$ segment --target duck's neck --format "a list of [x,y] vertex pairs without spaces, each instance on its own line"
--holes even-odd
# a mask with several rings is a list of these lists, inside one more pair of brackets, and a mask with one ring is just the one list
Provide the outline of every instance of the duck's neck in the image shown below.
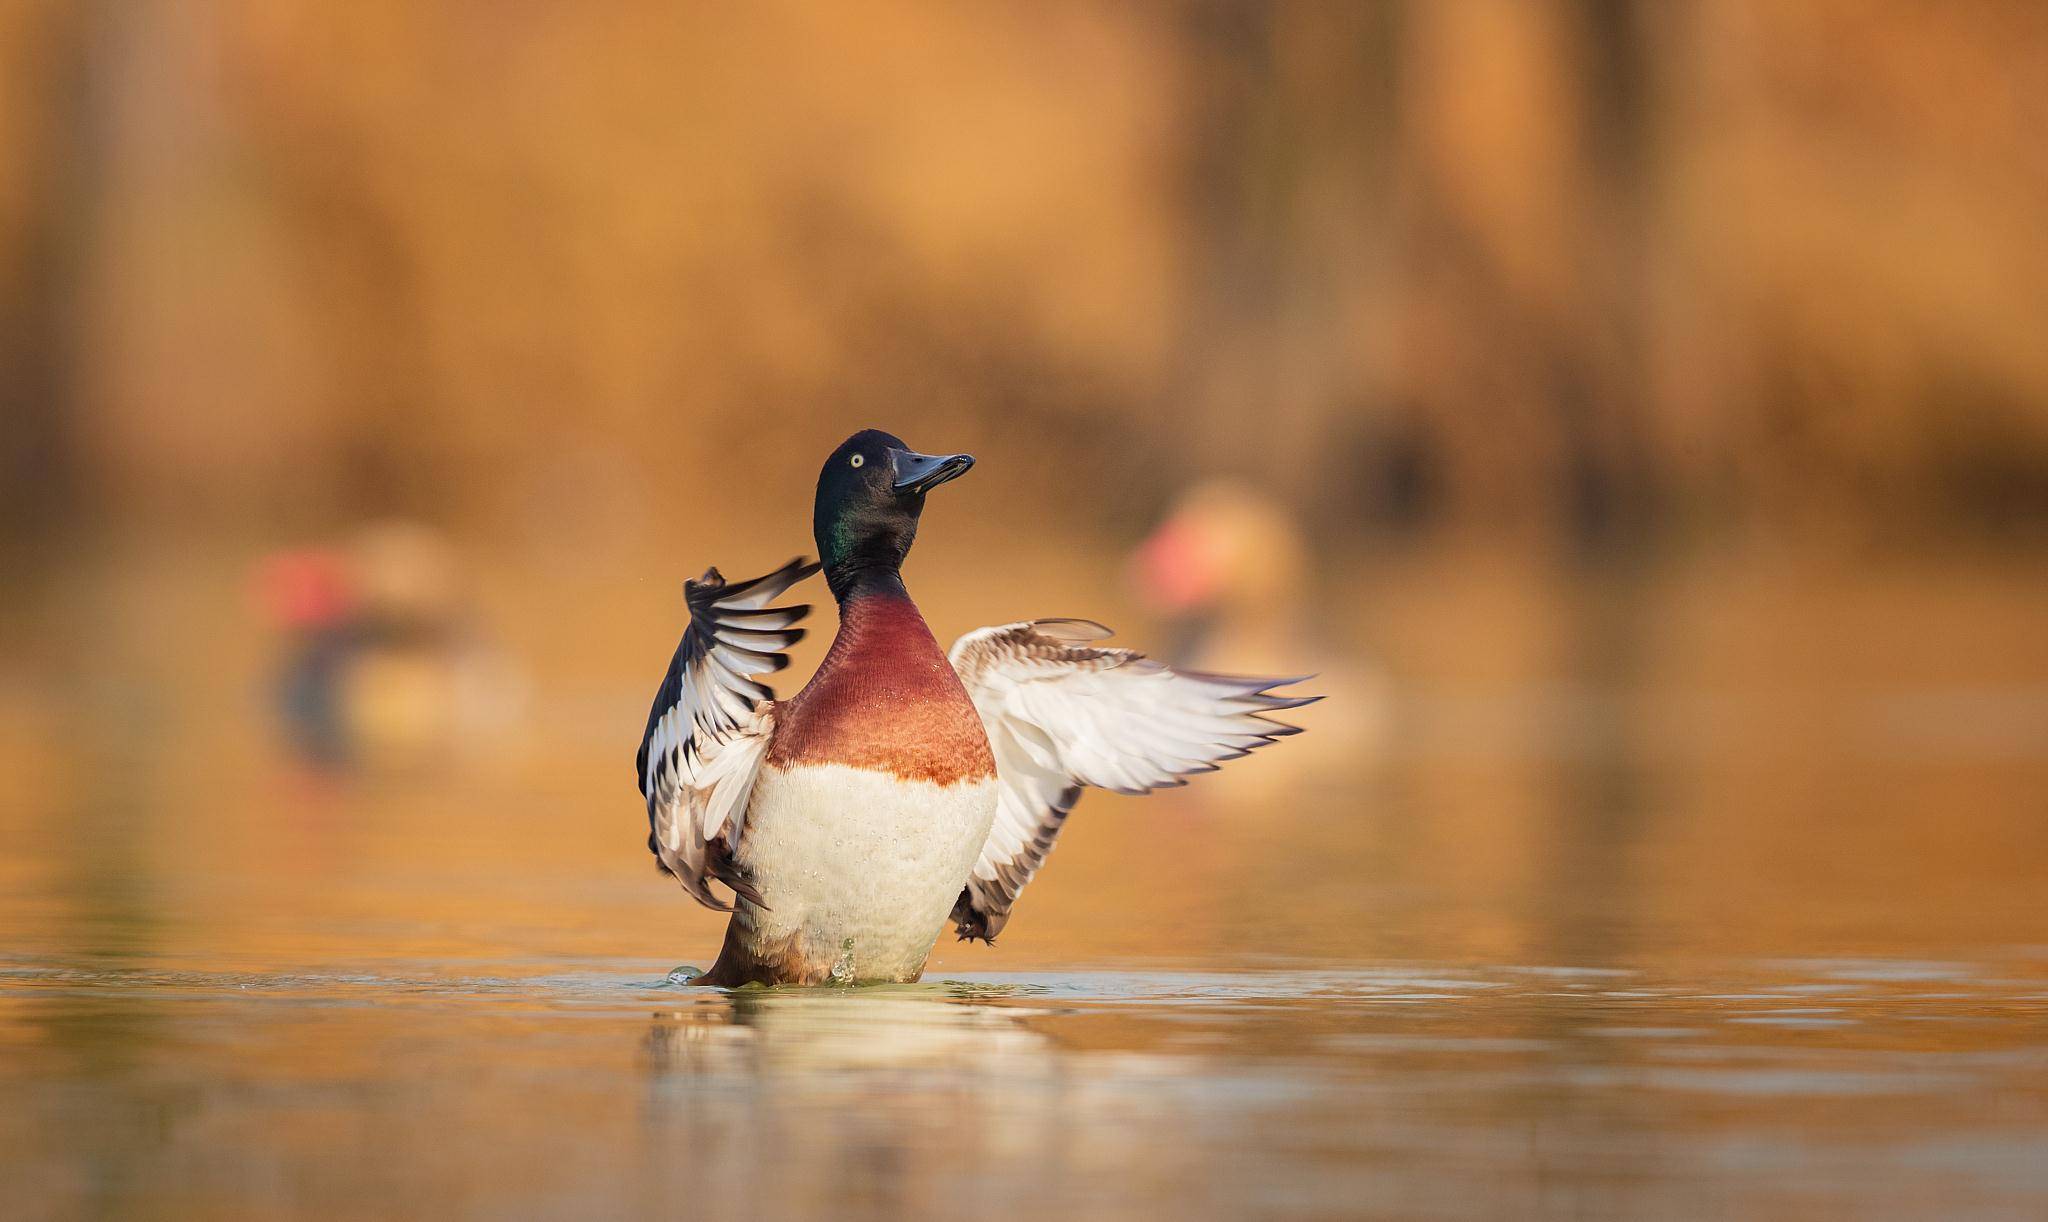
[[825,763],[889,772],[901,778],[941,782],[994,777],[994,768],[986,733],[970,699],[893,566],[857,572],[835,571],[832,584],[839,603],[839,626],[830,649],[806,687],[781,707],[768,759],[778,767]]
[[839,604],[839,625],[832,644],[813,681],[827,685],[850,676],[864,686],[888,687],[907,675],[931,670],[935,661],[943,664],[943,654],[903,583],[899,572],[892,566],[850,573],[843,571],[833,574],[833,588]]
[[826,570],[827,583],[844,616],[853,605],[864,600],[891,600],[909,602],[910,598],[901,576],[899,562],[877,558],[871,559],[857,556],[844,563],[830,566]]
[[921,653],[930,633],[903,582],[899,571],[893,566],[877,567],[852,573],[841,572],[833,583],[839,610],[839,627],[827,660],[828,665],[856,651],[878,651],[884,654]]

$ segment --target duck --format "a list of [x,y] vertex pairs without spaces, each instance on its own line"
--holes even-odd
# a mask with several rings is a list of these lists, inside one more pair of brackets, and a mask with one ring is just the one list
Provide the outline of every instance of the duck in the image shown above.
[[[727,581],[715,567],[684,585],[688,620],[652,704],[634,765],[656,864],[699,904],[730,916],[715,963],[692,983],[720,987],[917,982],[948,920],[960,939],[993,945],[1087,787],[1135,795],[1178,785],[1300,731],[1271,715],[1320,698],[1280,691],[1306,679],[1178,671],[1135,650],[1103,644],[1111,630],[1085,618],[1041,618],[975,629],[942,650],[902,577],[928,495],[974,467],[972,454],[916,452],[894,434],[872,428],[853,434],[825,459],[812,504],[816,561],[800,557],[753,580]],[[821,571],[838,610],[838,631],[813,676],[792,698],[779,700],[763,678],[784,669],[811,605],[777,605],[789,589]]]
[[263,558],[254,585],[261,610],[278,632],[281,645],[274,682],[275,715],[289,758],[315,776],[407,774],[438,766],[469,744],[500,741],[519,714],[521,688],[517,668],[493,643],[469,597],[456,550],[442,533],[422,523],[393,519],[365,524],[337,545],[291,547]]
[[1303,596],[1313,574],[1308,548],[1292,516],[1275,499],[1249,484],[1228,478],[1198,482],[1179,496],[1167,515],[1130,555],[1127,565],[1130,584],[1142,603],[1159,616],[1166,640],[1164,661],[1205,667],[1254,663],[1261,667],[1298,653],[1309,638]]
[[1312,664],[1325,702],[1306,717],[1314,735],[1294,751],[1291,770],[1237,770],[1206,790],[1206,798],[1231,798],[1235,815],[1284,815],[1290,806],[1279,800],[1308,782],[1330,783],[1385,760],[1395,726],[1396,692],[1391,676],[1366,650],[1332,641],[1331,611],[1358,614],[1341,598],[1311,596],[1318,582],[1317,553],[1299,519],[1278,496],[1252,482],[1224,476],[1193,483],[1178,496],[1161,523],[1130,552],[1125,565],[1127,584],[1142,609],[1151,612],[1165,644],[1160,657],[1170,665],[1207,670],[1284,670]]

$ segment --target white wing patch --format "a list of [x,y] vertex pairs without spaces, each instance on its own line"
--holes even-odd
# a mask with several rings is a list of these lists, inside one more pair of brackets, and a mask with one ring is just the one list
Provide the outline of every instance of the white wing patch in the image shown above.
[[675,875],[687,892],[707,907],[726,912],[733,906],[717,899],[706,884],[714,877],[757,905],[761,899],[733,862],[745,825],[746,806],[775,726],[773,692],[755,677],[780,670],[789,663],[784,650],[805,635],[795,624],[811,611],[808,605],[772,608],[767,604],[820,567],[798,558],[767,576],[729,585],[715,568],[685,586],[691,618],[656,696],[636,759],[636,777],[647,805],[650,827],[648,843],[663,870]]
[[1310,703],[1320,697],[1274,696],[1269,690],[1299,679],[1180,672],[1133,650],[1093,645],[1112,633],[1089,620],[1047,619],[981,629],[958,640],[948,655],[980,714],[994,753],[1000,789],[994,826],[952,914],[962,938],[992,940],[1003,927],[1019,892],[1040,867],[1085,785],[1136,794],[1186,783],[1186,779],[1300,730],[1261,715]]

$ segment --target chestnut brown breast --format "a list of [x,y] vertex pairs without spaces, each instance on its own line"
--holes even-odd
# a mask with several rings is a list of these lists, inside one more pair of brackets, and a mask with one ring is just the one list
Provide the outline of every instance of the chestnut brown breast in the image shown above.
[[994,764],[985,730],[967,693],[913,603],[905,595],[864,593],[849,597],[841,607],[841,622],[833,645],[811,681],[795,697],[780,703],[767,763],[784,767],[807,763],[833,763],[941,783],[995,776]]

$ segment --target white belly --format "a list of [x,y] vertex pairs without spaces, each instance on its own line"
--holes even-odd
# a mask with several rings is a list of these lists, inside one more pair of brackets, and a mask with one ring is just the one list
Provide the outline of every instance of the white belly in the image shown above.
[[802,765],[786,769],[763,766],[751,796],[739,859],[768,906],[765,911],[743,903],[736,918],[755,952],[798,956],[835,981],[910,980],[919,973],[988,836],[997,800],[994,778],[943,785],[836,765]]

